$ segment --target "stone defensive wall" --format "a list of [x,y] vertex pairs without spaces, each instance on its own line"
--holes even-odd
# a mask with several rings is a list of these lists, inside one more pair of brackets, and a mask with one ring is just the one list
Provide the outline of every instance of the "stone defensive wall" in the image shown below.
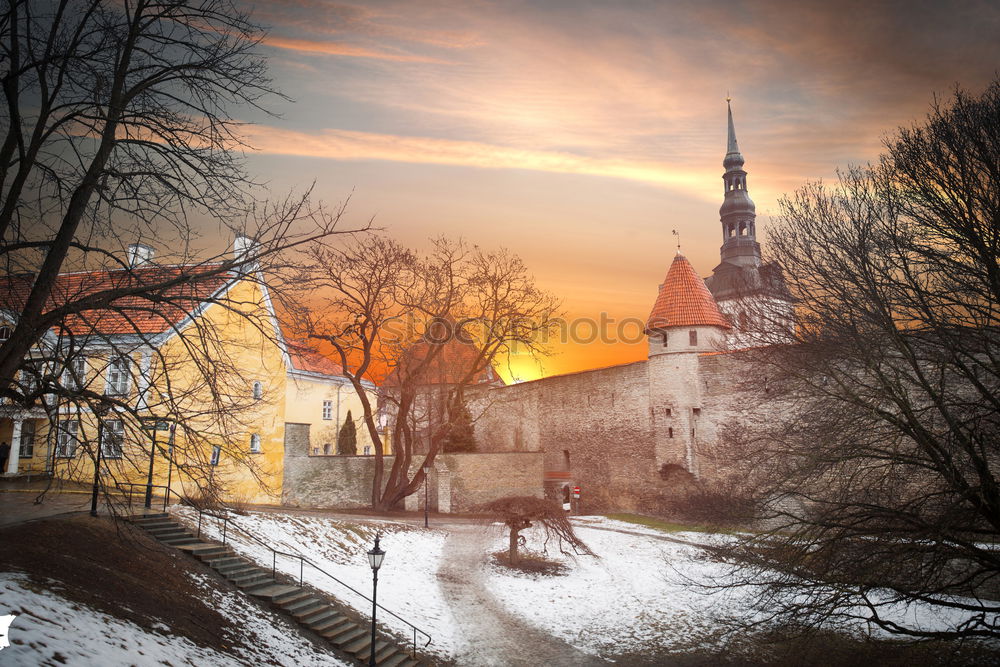
[[[506,496],[521,495],[541,497],[543,493],[543,453],[536,451],[510,452],[438,454],[428,480],[427,494],[431,511],[447,512],[470,512],[478,505]],[[286,424],[286,434],[282,504],[291,507],[352,509],[370,507],[375,461],[374,456],[309,456],[308,425]],[[425,494],[422,490],[406,498],[405,510],[423,510]],[[386,474],[391,468],[395,457],[385,456],[384,461]],[[411,470],[411,477],[422,462],[422,457],[415,457]]]

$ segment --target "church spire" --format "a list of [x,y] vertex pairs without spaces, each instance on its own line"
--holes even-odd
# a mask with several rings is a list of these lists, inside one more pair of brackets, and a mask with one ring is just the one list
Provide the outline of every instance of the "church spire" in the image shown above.
[[739,148],[736,136],[731,105],[731,98],[727,96],[728,128],[727,151],[723,161],[725,171],[722,177],[724,181],[724,201],[720,209],[720,220],[722,224],[723,242],[721,249],[721,261],[744,266],[749,265],[756,266],[760,265],[760,247],[755,238],[755,206],[747,191],[747,173],[743,168],[745,162]]
[[726,157],[733,156],[738,156],[741,165],[743,162],[742,156],[740,153],[735,131],[731,106],[731,97],[726,97],[728,112],[728,144]]

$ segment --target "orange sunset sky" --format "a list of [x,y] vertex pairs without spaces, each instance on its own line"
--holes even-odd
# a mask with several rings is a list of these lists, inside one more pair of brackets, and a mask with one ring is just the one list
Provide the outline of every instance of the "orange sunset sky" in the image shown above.
[[[674,228],[695,268],[704,277],[718,262],[727,91],[730,96],[766,255],[766,231],[779,197],[809,180],[834,178],[837,167],[875,159],[885,133],[923,117],[935,92],[946,95],[957,83],[977,93],[1000,69],[1000,4],[994,1],[730,2],[453,1],[323,2],[316,0],[274,0],[246,6],[271,31],[263,46],[276,86],[292,100],[272,100],[269,106],[278,116],[248,116],[249,171],[275,190],[302,189],[315,180],[317,196],[334,203],[352,193],[349,222],[370,219],[403,242],[419,248],[435,235],[460,236],[485,247],[505,246],[522,256],[543,288],[563,298],[568,317],[645,318],[675,250]],[[521,380],[646,358],[644,343],[553,344],[553,355],[539,362],[516,356],[502,373]]]

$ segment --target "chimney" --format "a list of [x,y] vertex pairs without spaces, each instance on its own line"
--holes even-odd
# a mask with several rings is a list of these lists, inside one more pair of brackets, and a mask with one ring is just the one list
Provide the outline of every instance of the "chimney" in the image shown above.
[[133,268],[151,264],[154,256],[155,251],[153,247],[140,243],[128,244],[127,251],[127,261],[129,266]]

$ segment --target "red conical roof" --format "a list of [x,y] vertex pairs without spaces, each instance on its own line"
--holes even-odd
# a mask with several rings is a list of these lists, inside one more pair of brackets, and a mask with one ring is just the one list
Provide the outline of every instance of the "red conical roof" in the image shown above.
[[730,328],[729,323],[719,310],[717,304],[703,281],[686,258],[679,251],[673,261],[662,284],[646,325],[646,331],[676,326],[694,326],[703,325]]

